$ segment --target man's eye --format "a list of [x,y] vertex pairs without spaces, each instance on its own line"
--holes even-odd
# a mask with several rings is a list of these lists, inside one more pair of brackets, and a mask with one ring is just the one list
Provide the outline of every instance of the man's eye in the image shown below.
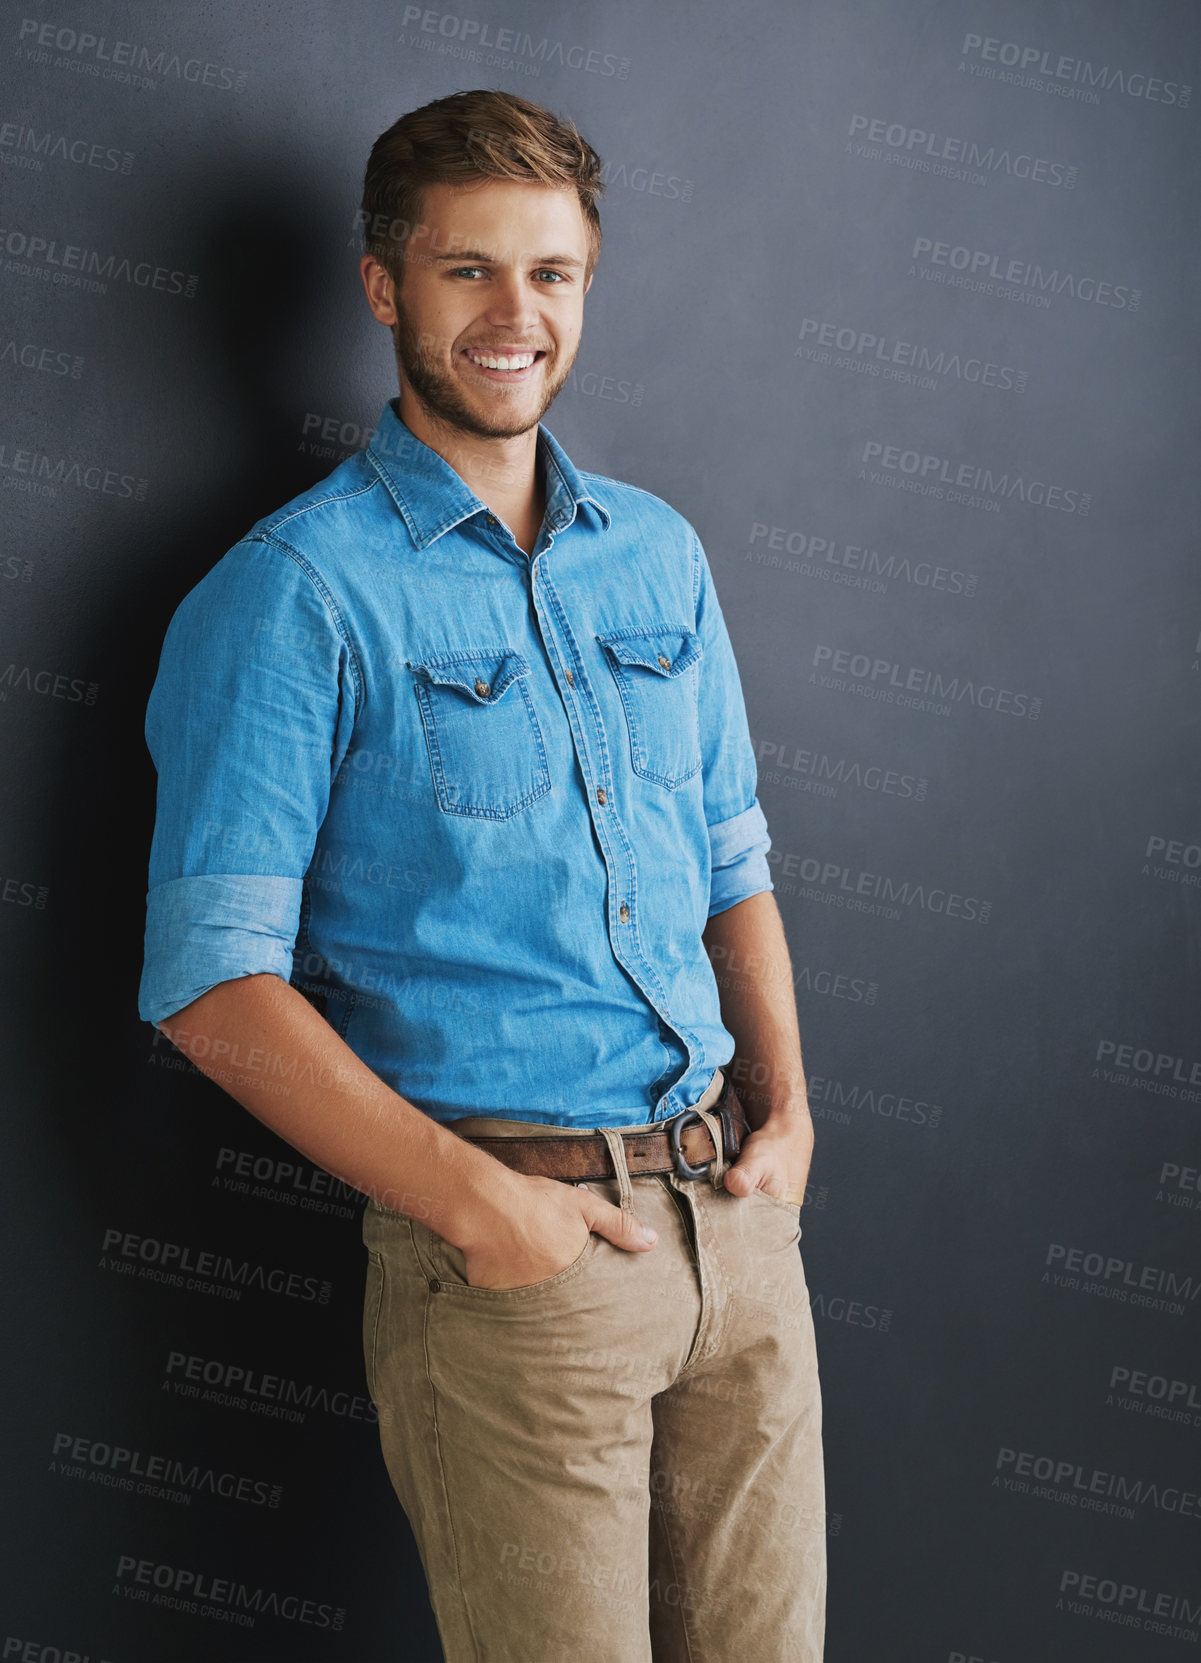
[[552,279],[554,283],[560,283],[566,280],[563,274],[551,268],[543,268],[534,274],[539,278],[548,278]]
[[453,269],[451,275],[458,277],[463,276],[471,277],[479,275],[483,275],[483,268],[476,266],[466,266]]

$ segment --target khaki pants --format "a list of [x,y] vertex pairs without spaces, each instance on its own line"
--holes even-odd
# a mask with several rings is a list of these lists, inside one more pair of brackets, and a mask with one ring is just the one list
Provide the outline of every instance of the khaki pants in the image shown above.
[[[589,1181],[588,1187],[616,1205],[624,1202],[659,1233],[652,1250],[630,1254],[593,1232],[577,1260],[547,1280],[505,1291],[469,1287],[461,1252],[416,1219],[369,1204],[362,1220],[368,1265],[363,1331],[366,1365],[388,1471],[416,1538],[447,1663],[820,1663],[823,1651],[826,1568],[820,1396],[814,1334],[801,1258],[799,1208],[760,1192],[738,1199],[711,1172],[689,1182],[668,1174]],[[476,1118],[454,1124],[459,1132],[546,1135],[562,1128]],[[720,1070],[698,1106],[707,1107],[721,1088]]]

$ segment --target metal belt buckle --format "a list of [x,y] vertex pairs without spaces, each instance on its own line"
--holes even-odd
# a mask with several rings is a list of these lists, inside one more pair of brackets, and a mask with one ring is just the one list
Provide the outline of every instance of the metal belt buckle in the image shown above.
[[687,1161],[681,1147],[681,1135],[692,1123],[705,1124],[695,1109],[684,1112],[673,1118],[668,1124],[669,1146],[673,1169],[677,1176],[683,1179],[692,1180],[705,1176],[715,1163],[713,1158],[702,1165],[694,1166]]

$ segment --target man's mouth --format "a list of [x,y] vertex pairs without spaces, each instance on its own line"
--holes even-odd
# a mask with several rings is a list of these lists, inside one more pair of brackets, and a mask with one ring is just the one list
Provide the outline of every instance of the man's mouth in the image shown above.
[[526,373],[547,354],[541,350],[530,350],[504,353],[472,348],[466,348],[463,354],[473,365],[493,376],[502,375],[518,375]]

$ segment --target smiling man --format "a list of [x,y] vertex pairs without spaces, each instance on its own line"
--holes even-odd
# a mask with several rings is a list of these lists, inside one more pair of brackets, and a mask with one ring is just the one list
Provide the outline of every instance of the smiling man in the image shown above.
[[512,95],[480,90],[439,100],[402,118],[375,142],[365,177],[363,282],[372,313],[393,335],[400,385],[367,449],[248,531],[180,605],[168,632],[146,724],[159,779],[140,1010],[263,1123],[366,1195],[364,1352],[386,1463],[418,1545],[447,1660],[526,1663],[817,1663],[824,1643],[825,1535],[819,1382],[798,1223],[812,1145],[788,952],[765,859],[769,845],[736,665],[702,544],[688,522],[654,495],[577,469],[540,422],[573,365],[600,246],[600,160],[571,125]]

